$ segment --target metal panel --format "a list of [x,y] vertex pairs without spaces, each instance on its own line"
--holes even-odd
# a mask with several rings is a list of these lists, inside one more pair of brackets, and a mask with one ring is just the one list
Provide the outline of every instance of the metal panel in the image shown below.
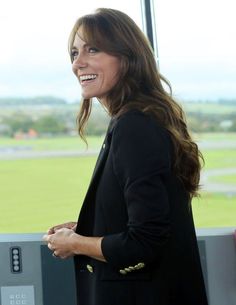
[[[39,241],[34,241],[38,238],[32,234],[30,238],[20,234],[10,235],[6,234],[4,235],[0,235],[0,282],[1,294],[0,299],[2,305],[5,303],[8,305],[15,304],[23,304],[27,301],[35,299],[35,304],[32,302],[26,304],[39,305],[43,305],[42,297],[43,293],[42,288],[42,283],[41,260],[39,248]],[[14,272],[13,267],[12,249],[20,249],[20,272]]]
[[64,304],[76,305],[76,291],[74,270],[74,266],[73,259],[62,260],[52,256],[52,252],[49,250],[47,246],[43,245],[41,247],[42,273],[43,291],[43,304],[46,305],[66,305]]
[[236,246],[233,234],[235,228],[220,228],[216,229],[201,229],[197,230],[198,241],[205,241],[206,246],[207,268],[207,283],[209,302],[210,305],[236,305]]
[[[63,305],[65,304],[76,305],[76,295],[73,259],[62,260],[52,257],[51,253],[42,241],[42,234],[0,234],[0,295],[1,305],[11,305],[22,304],[31,305]],[[209,300],[209,305],[236,305],[236,248],[235,241],[233,236],[234,228],[222,228],[220,229],[201,229],[197,230],[198,242],[200,253],[202,267]],[[20,272],[13,272],[13,249],[20,249]]]

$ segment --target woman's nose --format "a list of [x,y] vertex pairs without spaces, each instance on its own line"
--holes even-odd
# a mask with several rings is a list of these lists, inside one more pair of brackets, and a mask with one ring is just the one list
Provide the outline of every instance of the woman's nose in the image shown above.
[[85,59],[82,58],[82,56],[77,56],[76,59],[75,58],[72,64],[72,69],[73,73],[77,76],[78,72],[79,71],[86,68],[87,67],[87,63]]
[[74,60],[72,64],[74,68],[75,67],[77,69],[82,69],[86,67],[87,66],[87,62],[85,57],[81,52]]

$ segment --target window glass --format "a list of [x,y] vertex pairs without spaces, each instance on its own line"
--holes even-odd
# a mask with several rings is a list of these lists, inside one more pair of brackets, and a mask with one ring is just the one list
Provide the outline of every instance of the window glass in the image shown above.
[[236,5],[234,0],[219,1],[207,0],[192,1],[186,0],[173,1],[167,0],[154,1],[155,6],[157,35],[160,70],[171,82],[176,99],[180,101],[187,115],[187,120],[195,140],[197,140],[205,159],[205,164],[202,174],[201,185],[202,183],[201,199],[195,199],[193,203],[196,226],[207,227],[235,226],[236,204],[236,123],[236,42],[234,38],[236,34],[236,21],[234,15]]
[[75,78],[71,73],[71,69],[67,45],[69,33],[78,17],[92,12],[99,7],[108,7],[118,9],[125,12],[129,15],[142,27],[141,7],[139,0],[113,2],[108,0],[92,0],[85,2],[74,0],[65,1],[47,0],[40,1],[24,0],[19,1],[16,0],[6,1],[1,5],[0,20],[1,48],[0,65],[1,65],[0,74],[0,97],[26,97],[51,95],[65,98],[69,103],[79,98],[79,87]]
[[[79,106],[80,92],[78,83],[72,72],[67,47],[68,36],[75,21],[81,15],[89,13],[98,7],[110,7],[124,11],[129,15],[142,27],[141,1],[137,0],[116,2],[105,0],[84,2],[72,0],[64,1],[49,1],[14,0],[6,2],[1,6],[0,19],[1,50],[0,67],[0,232],[34,232],[45,231],[52,224],[76,219],[87,188],[108,121],[106,113],[95,102],[87,131],[88,149],[77,135],[75,120]],[[236,89],[235,85],[236,69],[236,44],[235,40],[236,22],[234,17],[235,5],[233,0],[220,1],[206,0],[181,0],[177,1],[165,0],[155,0],[154,2],[160,71],[171,82],[176,99],[183,105],[191,131],[205,158],[205,166],[202,173],[202,183],[201,198],[193,201],[194,213],[196,225],[200,227],[235,226],[236,202],[235,194],[236,184]]]
[[67,46],[69,34],[77,18],[82,15],[92,12],[98,7],[110,7],[126,12],[142,27],[140,0],[124,1],[93,0],[87,1],[70,0],[54,1],[11,0],[1,2],[0,21],[1,53],[0,60],[0,183],[1,187],[0,198],[0,233],[7,232],[44,232],[53,224],[76,219],[87,188],[108,121],[106,113],[95,103],[91,119],[88,128],[88,150],[77,134],[75,119],[79,107],[80,93],[79,84],[72,72]]

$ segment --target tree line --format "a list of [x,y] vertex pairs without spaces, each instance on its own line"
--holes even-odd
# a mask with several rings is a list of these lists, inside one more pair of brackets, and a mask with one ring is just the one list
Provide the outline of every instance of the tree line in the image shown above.
[[[76,134],[76,117],[79,107],[79,103],[75,104],[68,104],[65,100],[51,97],[40,97],[30,99],[30,101],[22,98],[19,104],[19,99],[12,99],[10,104],[3,103],[2,99],[0,99],[0,136],[6,136],[13,137],[17,132],[26,133],[30,130],[34,130],[38,136],[42,136],[68,134]],[[229,99],[228,103],[223,100],[219,100],[214,104],[219,110],[221,106],[229,105],[229,111],[225,112],[210,113],[205,111],[206,105],[214,103],[205,101],[202,104],[202,110],[189,110],[185,110],[188,125],[191,131],[196,132],[236,132],[236,103]],[[88,135],[101,135],[105,134],[109,120],[109,116],[99,104],[95,103],[87,126],[86,133]],[[47,105],[47,107],[40,108],[40,106]],[[18,104],[14,105],[17,101],[18,100]],[[198,105],[201,105],[198,101]]]

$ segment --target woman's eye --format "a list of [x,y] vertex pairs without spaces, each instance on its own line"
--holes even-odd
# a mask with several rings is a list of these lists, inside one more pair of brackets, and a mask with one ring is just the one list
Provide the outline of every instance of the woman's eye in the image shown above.
[[78,51],[75,51],[75,50],[71,52],[71,57],[74,61],[78,55]]
[[88,49],[89,53],[96,53],[100,51],[96,48],[94,47],[89,47]]

